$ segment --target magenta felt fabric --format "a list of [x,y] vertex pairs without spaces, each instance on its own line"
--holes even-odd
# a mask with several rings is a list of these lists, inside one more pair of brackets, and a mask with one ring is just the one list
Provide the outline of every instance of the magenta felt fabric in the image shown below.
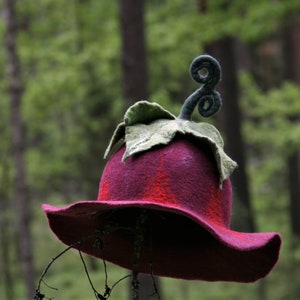
[[[128,269],[132,269],[134,257],[134,246],[136,238],[133,228],[142,211],[146,216],[144,224],[143,241],[139,263],[139,271],[156,275],[187,279],[195,279],[212,281],[221,280],[225,281],[252,282],[267,275],[277,262],[279,254],[281,239],[278,233],[240,233],[229,229],[231,209],[231,186],[229,178],[220,189],[217,169],[205,144],[185,139],[174,140],[170,145],[158,147],[150,151],[130,157],[123,163],[121,159],[125,148],[120,149],[108,162],[101,178],[97,201],[81,201],[60,209],[49,205],[43,205],[51,228],[61,241],[69,246],[81,240],[81,243],[73,246],[86,253],[112,262]],[[106,234],[101,234],[101,247],[95,247],[95,241],[99,240],[98,232],[105,228],[119,228],[114,230],[106,230]]]

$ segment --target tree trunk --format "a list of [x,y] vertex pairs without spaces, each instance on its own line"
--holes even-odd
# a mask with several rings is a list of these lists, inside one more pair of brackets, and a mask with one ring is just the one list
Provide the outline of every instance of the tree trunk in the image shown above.
[[128,106],[139,100],[146,99],[148,95],[147,90],[148,78],[147,74],[146,51],[146,47],[144,29],[144,0],[120,0],[120,18],[121,22],[120,26],[122,43],[121,58],[123,78],[122,82],[123,84],[123,96]]
[[12,261],[10,251],[13,238],[11,230],[9,215],[8,216],[9,208],[9,203],[7,194],[7,187],[9,187],[9,175],[7,171],[9,167],[6,158],[3,154],[0,159],[0,179],[1,177],[0,186],[0,261],[2,261],[1,268],[1,272],[3,276],[3,284],[5,299],[9,300],[14,298],[14,284],[12,268]]
[[17,31],[15,11],[15,0],[4,0],[3,4],[6,26],[6,37],[5,44],[7,55],[7,65],[9,80],[10,114],[10,119],[12,139],[12,144],[15,174],[15,195],[14,193],[18,236],[20,258],[23,276],[26,288],[26,299],[32,299],[34,294],[34,272],[32,254],[32,245],[30,229],[30,205],[26,183],[26,179],[24,159],[25,142],[24,137],[24,126],[21,115],[21,101],[23,88],[21,81],[19,57],[17,51],[16,39]]
[[[127,107],[137,101],[147,99],[148,95],[147,88],[148,78],[147,74],[146,51],[146,47],[144,29],[144,1],[140,0],[120,0],[120,24],[122,44],[121,57],[122,70],[123,96],[126,107]],[[158,295],[154,295],[153,278],[149,275],[140,274],[138,278],[140,284],[139,287],[139,300],[145,300],[154,299]],[[133,298],[132,288],[130,286],[130,294]],[[154,281],[158,282],[157,277]]]
[[[290,26],[288,26],[284,32],[284,51],[283,55],[285,70],[285,78],[296,83],[296,84],[300,85],[300,55],[299,57],[300,49],[300,20],[295,19]],[[289,154],[287,161],[288,175],[288,182],[290,201],[290,209],[291,227],[293,234],[300,236],[300,165],[299,154],[296,150]],[[295,121],[299,121],[299,116],[294,116],[293,119]]]
[[[245,144],[242,135],[241,128],[242,124],[241,115],[241,110],[239,106],[239,90],[237,74],[237,61],[235,53],[236,41],[233,37],[224,37],[213,43],[205,47],[206,52],[214,57],[220,62],[222,69],[222,79],[217,88],[221,94],[223,100],[223,104],[220,115],[222,125],[225,135],[225,149],[229,156],[237,162],[239,167],[231,176],[231,180],[235,189],[234,195],[241,205],[236,206],[236,211],[240,216],[235,220],[233,225],[239,230],[252,232],[255,231],[255,225],[253,213],[251,205],[251,201],[246,168]],[[206,13],[208,3],[207,0],[198,0],[198,8],[200,13]],[[231,4],[228,2],[222,4],[224,10]],[[235,205],[236,201],[232,203]]]
[[238,169],[232,174],[231,178],[233,185],[235,188],[234,194],[241,205],[235,208],[240,216],[235,225],[239,230],[255,232],[255,224],[251,204],[251,200],[246,169],[246,155],[245,146],[241,131],[242,123],[241,114],[241,110],[239,106],[239,89],[237,75],[237,70],[235,54],[235,40],[230,37],[224,37],[209,47],[209,52],[220,62],[222,69],[222,80],[217,87],[221,94],[223,100],[223,104],[221,112],[221,121],[225,136],[225,150],[238,164]]
[[300,180],[299,159],[299,155],[296,151],[295,153],[290,154],[288,158],[287,159],[288,175],[287,179],[288,179],[289,194],[290,200],[290,213],[291,225],[292,233],[296,235],[300,236]]
[[[231,179],[234,190],[233,196],[237,201],[233,201],[233,209],[237,216],[233,219],[232,226],[235,230],[250,232],[256,232],[256,226],[253,211],[251,203],[251,199],[246,168],[246,156],[245,145],[241,131],[242,123],[241,115],[242,113],[239,104],[239,90],[237,74],[238,62],[235,54],[236,42],[232,37],[225,37],[208,47],[208,53],[212,54],[220,62],[222,69],[222,81],[217,87],[222,96],[223,104],[221,111],[221,121],[225,136],[225,149],[229,156],[238,163],[238,169],[231,175]],[[266,299],[266,288],[265,281],[260,281],[257,290],[258,299]],[[241,67],[247,67],[248,60],[244,65]],[[244,49],[239,49],[243,51]]]

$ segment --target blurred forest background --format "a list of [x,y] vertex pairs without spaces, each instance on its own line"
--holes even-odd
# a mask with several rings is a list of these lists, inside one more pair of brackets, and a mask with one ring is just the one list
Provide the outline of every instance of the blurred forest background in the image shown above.
[[[71,0],[2,0],[1,4],[0,93],[0,299],[32,299],[41,272],[54,256],[65,248],[51,233],[40,204],[64,205],[83,199],[96,199],[99,179],[105,163],[102,157],[116,124],[120,122],[125,109],[134,102],[143,99],[157,102],[177,115],[185,99],[199,86],[190,78],[188,69],[193,58],[205,52],[217,58],[222,66],[223,78],[217,89],[222,93],[223,107],[216,116],[207,120],[217,126],[225,139],[226,151],[240,165],[232,178],[234,189],[233,228],[242,231],[277,231],[282,234],[283,242],[279,263],[268,277],[254,284],[216,283],[188,281],[160,278],[160,299],[280,299],[291,300],[300,299],[300,50],[300,0],[263,0],[259,1],[197,0]],[[58,299],[93,299],[93,293],[77,253],[70,251],[54,263],[44,281],[57,291],[42,284],[42,293]],[[105,287],[105,277],[102,261],[86,258],[90,276],[96,288],[102,293]],[[125,280],[114,288],[110,299],[129,299],[129,283]],[[110,286],[128,272],[108,264],[108,282]]]

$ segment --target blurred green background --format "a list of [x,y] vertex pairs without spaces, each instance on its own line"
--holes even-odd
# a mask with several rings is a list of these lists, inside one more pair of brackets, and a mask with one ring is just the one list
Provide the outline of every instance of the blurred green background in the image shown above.
[[[223,95],[223,108],[218,114],[206,121],[216,125],[225,139],[225,149],[240,166],[233,177],[234,199],[232,228],[242,231],[277,231],[282,234],[283,242],[279,263],[266,278],[253,284],[189,281],[160,278],[160,299],[249,299],[300,300],[300,161],[300,2],[296,0],[283,1],[277,0],[248,1],[202,0],[110,0],[1,0],[0,96],[0,299],[32,299],[40,275],[51,259],[66,248],[52,235],[40,206],[44,203],[63,205],[85,199],[96,199],[99,179],[105,162],[102,158],[116,124],[120,122],[125,109],[134,102],[143,99],[158,102],[177,116],[184,101],[198,86],[190,77],[188,69],[191,62],[198,54],[207,53],[217,58],[222,66],[223,80],[217,88]],[[53,299],[94,299],[94,295],[77,252],[71,250],[55,261],[44,279],[47,284],[59,290],[54,290],[42,284],[41,292]],[[105,273],[102,261],[85,257],[91,279],[98,292],[103,294],[105,286]],[[114,287],[110,299],[129,299],[129,280],[125,279]],[[109,286],[127,274],[126,270],[107,264]],[[195,114],[194,119],[204,121]]]

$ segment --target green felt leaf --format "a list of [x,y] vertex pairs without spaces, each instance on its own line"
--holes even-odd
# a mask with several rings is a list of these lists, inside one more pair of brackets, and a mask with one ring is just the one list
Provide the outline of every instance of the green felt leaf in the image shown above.
[[217,165],[220,176],[220,187],[224,180],[228,178],[237,165],[223,150],[224,143],[219,131],[211,124],[203,122],[197,123],[190,121],[177,118],[157,104],[144,101],[140,101],[128,109],[124,118],[124,122],[120,123],[116,129],[107,149],[105,153],[105,158],[110,153],[113,147],[119,140],[124,139],[126,145],[126,149],[122,159],[124,161],[131,155],[149,150],[153,147],[159,145],[167,145],[173,140],[176,134],[189,135],[205,141],[211,146]]
[[162,144],[168,144],[174,137],[177,132],[180,132],[180,129],[177,125],[176,120],[168,120],[161,119],[154,121],[150,124],[146,125],[142,124],[138,124],[126,128],[126,150],[123,156],[123,162],[128,157],[134,154],[151,149],[154,146]]
[[112,149],[119,141],[125,137],[125,123],[123,122],[119,124],[115,130],[108,146],[105,152],[104,157],[104,158],[108,157],[108,156]]
[[197,138],[204,140],[210,144],[214,154],[220,175],[220,184],[227,178],[228,178],[235,168],[238,165],[228,157],[223,150],[223,140],[218,130],[213,126],[207,123],[196,123],[176,118],[175,120],[156,120],[147,125],[141,124],[137,124],[132,126],[126,127],[125,139],[126,141],[126,150],[123,156],[123,161],[125,161],[128,157],[141,152],[146,151],[157,145],[166,145],[172,141],[177,133],[191,135]]
[[161,119],[173,119],[176,117],[175,116],[156,103],[145,101],[138,101],[127,110],[124,117],[124,121],[127,127],[138,123],[147,124],[154,120]]

